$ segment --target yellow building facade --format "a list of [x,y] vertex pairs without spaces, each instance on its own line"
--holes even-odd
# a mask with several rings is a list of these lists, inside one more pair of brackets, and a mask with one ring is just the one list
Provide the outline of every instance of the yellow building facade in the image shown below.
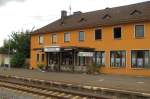
[[[66,68],[68,67],[67,66],[73,67],[70,65],[83,67],[87,67],[90,65],[96,64],[96,65],[101,73],[115,74],[136,75],[146,76],[150,76],[150,21],[148,20],[143,20],[142,19],[138,20],[129,22],[120,22],[112,24],[104,25],[98,25],[89,27],[85,27],[79,26],[82,28],[76,28],[63,30],[53,31],[47,31],[43,32],[37,31],[31,35],[31,58],[30,62],[32,68],[37,68],[39,64],[43,64],[46,66],[50,65],[51,68],[59,62],[59,69],[61,69],[61,66],[64,66],[62,71],[65,70],[70,70]],[[107,22],[107,18],[110,19],[114,16],[110,14],[104,14],[104,18],[106,18],[106,22]],[[136,9],[137,10],[134,9],[130,11],[133,13],[138,14],[140,11]],[[58,60],[56,59],[54,57],[58,57]],[[74,66],[71,70],[76,68]],[[47,54],[49,53],[55,53],[53,54]],[[149,3],[150,2],[146,2],[146,4]],[[145,13],[143,12],[141,10],[141,13]],[[112,9],[114,8],[109,8]],[[75,51],[70,51],[73,50]],[[56,54],[59,53],[61,54]],[[85,71],[87,70],[86,68]]]

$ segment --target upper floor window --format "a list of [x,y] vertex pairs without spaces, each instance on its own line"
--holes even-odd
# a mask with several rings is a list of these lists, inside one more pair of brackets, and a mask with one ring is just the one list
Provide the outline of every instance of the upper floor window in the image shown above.
[[102,30],[100,29],[96,29],[95,32],[95,40],[99,40],[102,39]]
[[131,57],[132,67],[135,68],[140,68],[149,67],[150,65],[149,66],[150,62],[150,54],[149,50],[132,50],[131,53]]
[[70,34],[71,33],[67,32],[65,33],[64,34],[64,42],[69,42],[70,40]]
[[84,32],[84,31],[80,31],[79,34],[78,40],[80,41],[84,41],[84,37],[85,39],[84,35],[85,37]]
[[56,44],[57,42],[57,35],[56,34],[52,34],[52,44]]
[[116,27],[113,29],[114,35],[114,39],[121,39],[121,27]]
[[144,37],[144,25],[135,25],[135,37]]
[[44,42],[44,36],[40,35],[38,40],[39,42],[39,44],[43,44]]
[[126,52],[124,51],[111,51],[110,54],[110,59],[111,63],[110,61],[111,64],[109,64],[113,67],[122,67],[126,65]]

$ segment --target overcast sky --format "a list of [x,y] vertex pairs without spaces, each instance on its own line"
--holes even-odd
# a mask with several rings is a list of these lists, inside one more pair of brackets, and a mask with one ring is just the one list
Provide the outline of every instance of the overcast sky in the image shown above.
[[140,2],[147,1],[149,0],[0,0],[0,46],[2,46],[3,42],[4,39],[8,38],[8,35],[10,35],[12,31],[20,31],[28,29],[31,30],[35,25],[35,29],[42,27],[53,21],[54,21],[59,18],[60,18],[60,11],[63,10],[67,10],[69,13],[69,6],[71,3],[72,11],[72,12],[79,11],[86,12],[103,9],[107,7],[112,7],[126,5],[135,3]]

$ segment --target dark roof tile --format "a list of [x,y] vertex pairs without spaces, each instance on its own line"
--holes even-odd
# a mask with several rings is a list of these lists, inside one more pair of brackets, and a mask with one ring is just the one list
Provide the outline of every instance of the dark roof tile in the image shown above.
[[[80,29],[92,27],[102,26],[113,25],[127,23],[133,22],[150,21],[150,1],[146,1],[148,2],[145,2],[129,5],[105,9],[91,12],[83,13],[78,14],[80,15],[71,15],[66,17],[62,19],[57,20],[33,32],[33,34],[39,33],[54,32],[64,31],[69,30]],[[82,17],[83,18],[87,21],[81,22],[79,22],[79,20],[81,21]],[[135,14],[133,13],[137,13],[136,12],[141,14]],[[106,18],[108,17],[109,19]]]

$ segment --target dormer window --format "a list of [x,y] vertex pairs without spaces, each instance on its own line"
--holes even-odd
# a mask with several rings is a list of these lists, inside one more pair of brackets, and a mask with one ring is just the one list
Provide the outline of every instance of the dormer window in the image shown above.
[[101,18],[104,19],[110,19],[112,17],[108,14],[106,14]]
[[78,21],[81,22],[88,21],[84,18],[82,18]]
[[139,14],[143,13],[142,12],[138,10],[135,10],[131,12],[130,15]]
[[60,25],[64,25],[65,24],[63,20],[62,22],[61,20]]

